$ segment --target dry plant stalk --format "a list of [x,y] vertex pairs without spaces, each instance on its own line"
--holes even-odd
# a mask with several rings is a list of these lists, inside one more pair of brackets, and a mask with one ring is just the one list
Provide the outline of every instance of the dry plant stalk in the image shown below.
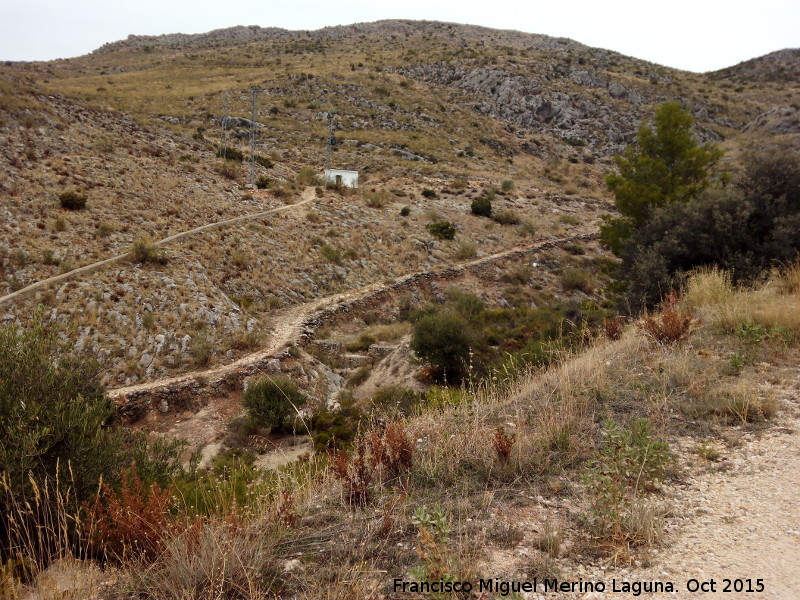
[[493,441],[493,446],[499,459],[503,462],[508,462],[516,438],[515,434],[507,434],[502,427],[498,426],[495,430]]
[[114,492],[107,484],[103,484],[93,505],[87,506],[91,515],[92,528],[88,540],[109,559],[121,563],[131,556],[136,556],[147,561],[155,560],[163,550],[167,539],[178,533],[176,523],[170,516],[173,499],[171,490],[161,488],[155,483],[147,490],[136,472],[123,476],[122,484],[119,492]]
[[388,425],[382,433],[372,429],[367,435],[359,438],[351,455],[345,451],[331,452],[333,472],[337,478],[344,483],[348,504],[356,506],[366,506],[371,500],[370,488],[376,476],[381,475],[380,483],[396,480],[412,468],[413,463],[414,443],[401,423],[395,422]]
[[699,324],[699,319],[695,319],[693,310],[687,313],[678,311],[678,300],[676,292],[671,292],[666,297],[659,317],[651,315],[646,316],[638,326],[650,337],[660,344],[665,345],[676,344],[686,339],[693,328]]
[[614,341],[618,340],[622,337],[625,321],[624,317],[618,317],[608,318],[604,320],[603,325],[604,333],[608,339]]

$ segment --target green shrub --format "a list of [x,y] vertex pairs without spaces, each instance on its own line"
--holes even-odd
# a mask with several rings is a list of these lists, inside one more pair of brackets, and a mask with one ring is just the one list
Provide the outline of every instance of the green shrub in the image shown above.
[[328,244],[323,244],[320,248],[320,252],[324,259],[329,262],[336,264],[340,264],[343,259],[343,253],[341,249],[335,247]]
[[320,178],[318,177],[314,168],[309,166],[301,168],[298,172],[296,178],[296,183],[303,185],[320,185]]
[[349,352],[355,352],[366,351],[371,345],[376,343],[378,339],[366,332],[361,334],[355,339],[347,342],[344,347]]
[[597,534],[606,537],[614,537],[622,535],[626,518],[630,515],[633,499],[645,492],[654,490],[663,478],[670,460],[667,443],[652,439],[648,421],[641,419],[632,424],[631,429],[623,429],[615,423],[609,421],[604,424],[602,447],[596,455],[585,477],[592,506],[590,521]]
[[60,194],[59,199],[61,207],[68,210],[83,210],[86,206],[87,200],[86,196],[73,191],[68,191]]
[[620,254],[623,259],[619,275],[626,286],[625,295],[627,304],[635,308],[656,305],[667,292],[681,286],[685,273],[699,266],[712,265],[732,272],[735,283],[745,283],[758,277],[764,270],[783,262],[792,262],[800,250],[800,178],[800,157],[788,150],[782,152],[765,150],[746,156],[745,175],[736,186],[709,189],[696,198],[686,202],[670,204],[652,211],[648,219],[631,232]]
[[510,211],[505,211],[496,213],[491,217],[494,221],[502,225],[516,225],[520,223],[520,218],[514,213]]
[[619,256],[623,252],[632,232],[648,220],[654,209],[671,205],[679,205],[697,198],[709,184],[708,169],[718,161],[722,154],[713,144],[698,145],[691,131],[694,119],[676,100],[662,104],[655,110],[654,127],[642,122],[637,135],[637,143],[629,145],[623,154],[613,158],[619,171],[606,176],[606,183],[614,194],[616,207],[622,216],[618,218],[607,218],[601,229],[601,238],[604,244]]
[[475,257],[477,252],[477,247],[475,243],[467,241],[460,241],[456,247],[454,253],[456,259],[463,260]]
[[478,315],[485,310],[485,304],[475,295],[471,293],[465,292],[456,287],[451,287],[446,292],[446,296],[457,313],[466,317],[473,317]]
[[357,387],[365,382],[369,378],[371,371],[370,367],[366,366],[361,366],[347,378],[347,385],[352,388]]
[[474,199],[471,204],[471,211],[474,215],[491,218],[492,214],[492,204],[490,199],[485,196],[481,196],[481,197]]
[[12,326],[0,328],[0,416],[4,432],[0,439],[0,466],[13,490],[26,493],[33,490],[27,474],[38,477],[62,475],[67,482],[66,471],[70,462],[81,482],[81,492],[90,492],[106,469],[115,470],[119,465],[107,445],[118,445],[119,441],[108,436],[102,426],[114,415],[115,407],[97,381],[98,365],[69,354],[58,343],[54,332],[37,323],[28,331]]
[[226,161],[230,161],[243,162],[244,156],[242,152],[234,148],[228,147],[223,148],[219,147],[216,153],[216,157],[225,159]]
[[423,197],[430,199],[435,198],[437,195],[435,191],[431,189],[427,188],[423,188],[422,193]]
[[254,422],[265,427],[271,427],[277,431],[281,431],[293,421],[292,417],[296,413],[297,409],[305,404],[306,396],[290,379],[281,377],[273,378],[265,377],[249,385],[243,396],[243,404]]
[[240,269],[244,269],[248,266],[250,261],[249,256],[246,251],[242,250],[234,250],[231,255],[230,264]]
[[255,184],[258,189],[265,189],[269,188],[272,183],[272,179],[266,176],[260,175],[256,180]]
[[273,161],[266,157],[258,155],[256,155],[254,160],[258,164],[263,167],[268,169],[273,167],[274,165]]
[[579,219],[575,215],[567,214],[562,214],[559,218],[559,222],[568,225],[575,225],[579,224]]
[[134,241],[130,254],[132,260],[143,264],[148,263],[160,264],[161,265],[167,264],[168,260],[162,253],[158,252],[153,242],[145,238],[140,238]]
[[213,357],[215,347],[213,342],[205,333],[198,333],[192,337],[192,338],[189,350],[190,354],[194,360],[196,365],[201,366],[207,366]]
[[365,194],[366,198],[366,205],[371,208],[383,208],[387,204],[389,200],[389,196],[388,192],[382,191],[372,191]]
[[[4,541],[2,552],[24,542],[24,548],[46,554],[27,559],[49,561],[53,543],[64,544],[68,539],[54,539],[64,527],[74,534],[71,519],[77,515],[81,505],[96,496],[100,479],[113,487],[118,486],[124,473],[134,468],[146,485],[157,482],[164,487],[181,470],[178,458],[182,444],[160,441],[148,445],[146,435],[110,426],[117,410],[98,380],[99,366],[94,362],[72,352],[58,341],[56,330],[46,328],[37,318],[29,329],[22,329],[12,325],[0,328],[0,485],[0,535]],[[59,485],[61,493],[51,493]]]
[[454,239],[456,232],[455,226],[449,221],[437,221],[428,224],[426,227],[429,232],[435,237],[439,239],[451,240]]
[[405,206],[401,209],[400,214],[403,218],[404,217],[408,216],[410,214],[411,210],[409,206]]
[[373,395],[372,400],[372,404],[381,414],[385,414],[399,413],[406,416],[411,414],[420,401],[421,393],[394,385],[381,386]]
[[240,172],[240,168],[238,164],[234,161],[224,161],[217,164],[215,168],[216,172],[220,175],[230,180],[234,180],[238,177]]
[[315,450],[319,452],[325,452],[331,450],[340,450],[345,449],[351,445],[355,438],[363,416],[356,408],[352,406],[352,401],[340,397],[342,408],[338,411],[323,409],[313,414],[310,423],[312,431],[312,438]]
[[502,191],[506,192],[514,190],[515,186],[515,185],[514,181],[510,180],[504,180],[501,185]]
[[468,329],[466,321],[458,314],[437,311],[423,316],[414,324],[411,348],[417,356],[435,369],[437,375],[443,377],[452,382],[458,382],[466,371],[468,364],[470,347],[472,343],[472,337]]
[[566,291],[579,290],[587,294],[592,292],[593,288],[590,276],[587,272],[576,268],[568,268],[560,275],[561,283]]
[[584,248],[578,244],[566,244],[562,246],[564,250],[573,255],[585,255],[586,253]]

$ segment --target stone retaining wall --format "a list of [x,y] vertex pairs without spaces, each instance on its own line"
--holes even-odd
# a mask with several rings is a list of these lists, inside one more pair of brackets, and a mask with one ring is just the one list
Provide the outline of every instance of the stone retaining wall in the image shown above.
[[[288,348],[277,354],[266,356],[246,366],[230,370],[213,379],[207,380],[202,375],[192,376],[168,384],[117,396],[115,400],[119,416],[128,421],[136,421],[152,410],[156,409],[167,412],[173,409],[196,409],[206,404],[210,398],[239,389],[246,378],[263,373],[276,372],[276,362],[288,356]],[[521,258],[529,253],[553,249],[564,244],[597,239],[599,234],[593,233],[541,242],[460,265],[401,277],[378,290],[365,293],[361,296],[326,307],[308,316],[302,323],[300,337],[294,342],[301,347],[311,342],[316,331],[343,314],[372,309],[400,294],[433,282],[448,281],[455,279],[467,272],[481,273],[485,269],[502,260]]]

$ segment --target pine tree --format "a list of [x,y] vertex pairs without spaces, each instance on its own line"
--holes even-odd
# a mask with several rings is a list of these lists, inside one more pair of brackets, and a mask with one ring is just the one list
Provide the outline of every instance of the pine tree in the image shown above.
[[625,245],[635,229],[647,221],[653,209],[675,202],[686,202],[697,197],[708,185],[708,168],[718,161],[723,153],[711,144],[699,145],[691,132],[693,117],[676,101],[664,103],[655,110],[654,128],[644,122],[637,133],[637,144],[628,146],[624,153],[614,158],[619,172],[607,176],[606,183],[615,195],[615,204],[622,217],[606,219],[606,224],[601,227],[601,240],[617,255],[621,255]]

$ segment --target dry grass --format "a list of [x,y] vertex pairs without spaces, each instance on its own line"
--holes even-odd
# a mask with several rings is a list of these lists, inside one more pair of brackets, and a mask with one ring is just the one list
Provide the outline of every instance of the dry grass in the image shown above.
[[651,548],[660,544],[663,540],[666,528],[666,518],[669,513],[670,509],[658,501],[649,499],[636,499],[632,504],[622,523],[625,534],[631,545]]
[[744,424],[771,419],[775,416],[777,409],[777,404],[773,396],[767,392],[760,391],[752,380],[746,379],[739,379],[732,383],[706,390],[705,394],[695,399],[688,408],[689,414],[696,418],[718,418],[733,424]]
[[735,333],[743,324],[757,324],[767,329],[785,328],[800,334],[800,288],[797,281],[800,276],[800,264],[794,264],[781,271],[776,271],[766,283],[754,289],[737,288],[732,285],[730,275],[717,269],[702,270],[690,277],[683,302],[685,306],[698,308],[703,314],[707,314],[710,322],[730,333]]

